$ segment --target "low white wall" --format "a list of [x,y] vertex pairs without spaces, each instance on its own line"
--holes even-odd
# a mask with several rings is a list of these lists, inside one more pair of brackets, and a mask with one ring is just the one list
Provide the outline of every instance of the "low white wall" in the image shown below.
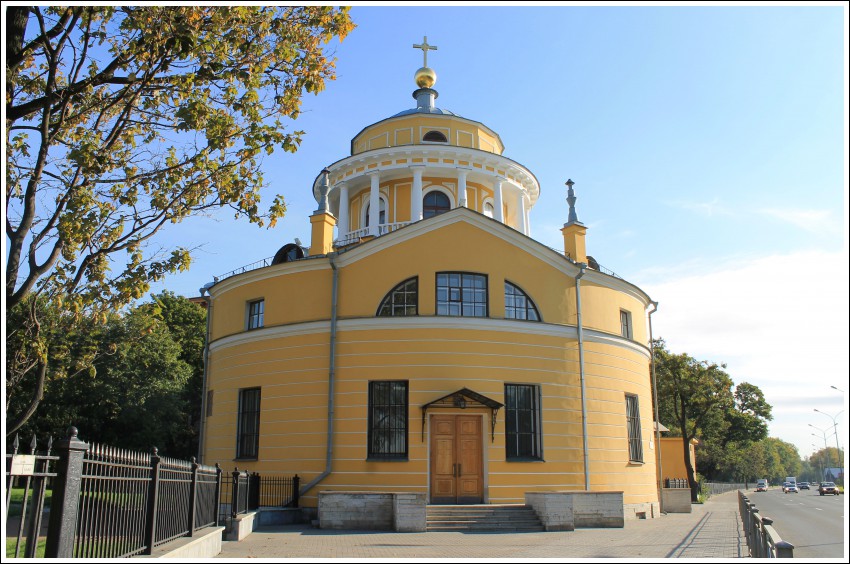
[[319,493],[318,516],[320,529],[329,529],[393,530],[397,531],[414,532],[426,531],[425,493],[368,492],[351,492],[327,491]]
[[546,531],[573,531],[575,527],[573,508],[573,498],[568,492],[525,492],[525,504],[532,507],[543,525]]
[[690,488],[662,488],[662,503],[664,511],[668,513],[692,513],[691,496],[691,492]]
[[202,529],[195,532],[193,537],[185,537],[179,538],[154,548],[151,555],[138,556],[135,558],[190,558],[195,560],[216,557],[221,551],[222,535],[224,527],[215,526]]
[[533,508],[547,531],[562,530],[566,531],[578,528],[620,528],[624,526],[623,492],[552,491],[554,492],[525,492],[526,504]]

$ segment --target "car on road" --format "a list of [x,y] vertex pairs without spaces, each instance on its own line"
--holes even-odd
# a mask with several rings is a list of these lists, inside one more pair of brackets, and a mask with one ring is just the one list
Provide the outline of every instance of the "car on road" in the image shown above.
[[796,484],[792,482],[785,482],[783,486],[783,493],[799,493],[799,491]]
[[821,496],[828,494],[833,495],[839,495],[839,491],[833,482],[822,482],[819,487],[818,491]]
[[798,488],[801,490],[806,489],[804,490],[809,490],[810,488],[809,483],[807,482],[799,482],[798,484]]
[[756,488],[755,492],[766,492],[768,489],[768,481],[765,479],[759,479],[757,482]]

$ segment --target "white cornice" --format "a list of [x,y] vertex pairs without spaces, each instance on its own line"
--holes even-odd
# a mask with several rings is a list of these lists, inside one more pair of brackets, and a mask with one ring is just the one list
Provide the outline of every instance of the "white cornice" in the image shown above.
[[329,270],[330,266],[326,258],[321,257],[284,263],[260,268],[229,277],[211,287],[208,292],[214,298],[221,294],[237,287],[267,279],[274,278],[316,270]]
[[[577,330],[575,326],[503,319],[432,316],[414,316],[410,317],[382,317],[345,319],[338,321],[337,332],[351,331],[448,330],[484,331],[553,337],[571,340],[577,340]],[[324,333],[329,332],[329,320],[310,322],[257,329],[218,339],[209,345],[211,352],[248,343],[274,339]],[[646,346],[619,336],[591,329],[583,328],[583,336],[586,342],[600,343],[625,349],[642,355],[649,359],[651,353]]]
[[[504,156],[477,149],[440,144],[438,145],[412,145],[375,149],[345,158],[332,164],[328,167],[332,181],[332,186],[328,197],[337,196],[339,182],[350,183],[357,178],[370,172],[380,172],[387,176],[399,172],[407,172],[412,165],[421,165],[435,169],[456,169],[460,167],[457,161],[466,161],[471,164],[463,166],[470,169],[471,182],[475,175],[489,177],[497,175],[497,171],[489,171],[472,167],[473,163],[504,170],[509,176],[513,176],[529,197],[532,206],[539,197],[540,189],[539,182],[531,171],[522,165]],[[439,162],[406,163],[400,164],[394,162],[402,157],[409,161],[414,158],[439,158]],[[351,177],[345,176],[349,171],[364,166],[364,170]],[[441,162],[443,158],[455,160],[454,164]],[[386,160],[391,160],[393,164],[381,166]],[[369,165],[377,165],[370,170]]]

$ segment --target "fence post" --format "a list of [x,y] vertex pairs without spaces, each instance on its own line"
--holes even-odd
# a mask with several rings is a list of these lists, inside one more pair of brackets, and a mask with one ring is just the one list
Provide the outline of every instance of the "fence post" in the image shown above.
[[759,513],[759,509],[753,505],[751,508],[751,516],[753,532],[753,537],[751,547],[754,553],[751,557],[758,558],[765,557],[764,550],[764,532],[763,527]]
[[215,464],[216,472],[215,504],[216,518],[216,525],[219,526],[223,525],[219,521],[221,514],[221,491],[222,485],[221,481],[222,477],[222,470],[218,462]]
[[152,554],[154,546],[157,523],[157,509],[158,491],[160,478],[159,473],[161,459],[158,455],[158,450],[155,446],[152,450],[151,463],[151,481],[148,488],[147,515],[145,526],[144,537],[145,548],[143,554],[148,555]]
[[74,541],[77,524],[77,515],[83,467],[83,460],[84,454],[89,448],[88,444],[78,439],[78,429],[72,426],[68,430],[68,437],[59,442],[57,446],[59,457],[53,491],[48,532],[45,551],[45,558],[73,558]]
[[794,545],[785,541],[781,541],[776,544],[776,558],[793,558],[793,553]]
[[233,484],[232,484],[231,507],[231,517],[234,518],[236,517],[239,498],[239,477],[240,473],[237,466],[232,473],[232,478]]
[[300,481],[300,477],[296,474],[293,479],[293,507],[298,508],[299,506],[299,499]]
[[198,471],[199,465],[195,457],[191,457],[192,469],[192,476],[191,480],[188,519],[188,534],[185,536],[193,537],[195,528],[196,514],[197,486],[198,488]]

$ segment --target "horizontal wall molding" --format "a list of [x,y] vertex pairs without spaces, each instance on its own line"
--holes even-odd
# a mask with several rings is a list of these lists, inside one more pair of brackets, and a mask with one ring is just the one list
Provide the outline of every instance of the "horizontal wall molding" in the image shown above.
[[[343,332],[374,331],[456,330],[515,334],[551,337],[572,341],[577,341],[577,326],[487,318],[472,318],[441,316],[413,316],[411,317],[380,317],[347,319],[339,320],[337,326],[338,339],[343,340]],[[218,339],[210,344],[210,352],[222,351],[231,347],[277,339],[317,334],[328,333],[330,328],[330,321],[314,321],[312,322],[266,327]],[[650,349],[641,344],[619,336],[591,329],[583,328],[583,337],[586,342],[604,344],[640,354],[650,359]]]

